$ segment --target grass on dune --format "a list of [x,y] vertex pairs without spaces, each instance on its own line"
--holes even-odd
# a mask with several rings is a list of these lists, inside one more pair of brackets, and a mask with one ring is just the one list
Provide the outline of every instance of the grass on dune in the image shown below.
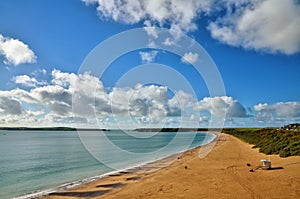
[[285,130],[270,128],[257,129],[245,128],[244,129],[240,128],[229,128],[227,129],[223,129],[222,132],[228,134],[232,135],[250,144],[254,144],[253,148],[259,148],[259,151],[266,154],[279,154],[280,157],[296,156],[300,156],[300,131],[293,131]]

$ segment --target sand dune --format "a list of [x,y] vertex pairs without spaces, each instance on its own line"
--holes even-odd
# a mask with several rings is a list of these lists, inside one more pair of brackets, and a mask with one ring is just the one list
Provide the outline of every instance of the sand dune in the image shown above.
[[[269,157],[263,154],[259,153],[257,149],[252,149],[251,146],[229,135],[222,135],[214,148],[204,159],[199,158],[199,148],[183,153],[179,158],[174,156],[156,163],[153,163],[141,169],[112,176],[66,191],[46,196],[47,199],[54,198],[102,198],[183,198],[257,198],[296,198],[300,196],[300,157],[281,158],[273,155]],[[273,170],[266,170],[258,169],[251,173],[250,170],[261,164],[260,160],[271,158]],[[171,161],[172,162],[169,166],[165,166]],[[159,169],[162,165],[167,167]]]

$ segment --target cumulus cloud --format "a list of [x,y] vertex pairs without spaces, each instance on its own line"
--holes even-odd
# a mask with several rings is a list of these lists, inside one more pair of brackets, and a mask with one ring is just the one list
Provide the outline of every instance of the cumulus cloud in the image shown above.
[[[246,109],[237,100],[227,96],[213,97],[206,97],[199,101],[193,96],[183,91],[176,91],[171,98],[168,94],[168,88],[165,86],[151,85],[144,85],[138,84],[134,87],[114,87],[110,92],[106,92],[102,82],[97,78],[88,73],[78,74],[62,72],[58,70],[52,70],[52,79],[48,85],[37,85],[29,90],[17,89],[6,91],[0,91],[0,125],[6,125],[10,124],[15,125],[20,124],[28,126],[47,125],[82,125],[81,127],[96,125],[98,120],[102,125],[111,126],[107,123],[112,123],[116,122],[115,118],[122,118],[119,122],[129,126],[129,120],[133,120],[138,124],[156,124],[164,122],[169,125],[180,125],[182,117],[187,121],[186,124],[194,123],[207,125],[212,115],[214,116],[225,119],[233,124],[242,119],[246,119],[248,116]],[[255,125],[258,122],[269,121],[278,122],[287,121],[285,118],[293,118],[288,121],[299,120],[300,116],[300,102],[281,102],[269,105],[267,104],[258,104],[254,106],[255,116],[250,118]],[[115,119],[106,119],[113,117]]]
[[193,114],[190,116],[190,120],[199,122],[200,123],[205,123],[209,122],[209,118],[206,116],[197,116]]
[[151,85],[147,86],[137,85],[135,88],[114,88],[112,92],[109,95],[114,113],[121,113],[125,114],[129,113],[130,116],[141,117],[146,116],[153,119],[167,116],[169,108],[168,107],[167,87],[161,86]]
[[183,91],[179,90],[180,91],[175,92],[174,96],[168,102],[169,107],[179,109],[180,111],[185,109],[189,107],[193,107],[196,102],[196,98],[192,95]]
[[[132,24],[144,22],[146,32],[152,37],[157,38],[155,26],[169,28],[175,33],[196,31],[197,25],[196,20],[202,16],[210,16],[208,28],[212,37],[228,45],[272,53],[276,53],[293,54],[300,51],[300,7],[299,2],[292,0],[266,0],[262,1],[256,0],[233,0],[229,1],[225,0],[191,0],[187,1],[175,0],[126,0],[122,1],[116,0],[107,1],[103,0],[81,0],[87,4],[96,4],[98,15],[103,19],[108,19],[127,24]],[[171,40],[167,40],[162,44],[171,45]]]
[[139,52],[139,53],[141,57],[142,62],[145,63],[150,63],[154,61],[158,53],[158,51],[152,51],[148,52]]
[[273,104],[269,105],[265,103],[266,104],[258,104],[254,106],[254,110],[257,111],[260,116],[262,116],[262,114],[267,117],[275,116],[280,117],[300,117],[300,102],[280,102]]
[[226,15],[217,19],[209,24],[208,28],[211,32],[212,37],[219,40],[224,43],[234,46],[240,46],[245,48],[264,51],[274,53],[280,52],[286,54],[292,54],[298,52],[300,49],[300,4],[293,0],[280,1],[282,0],[267,0],[263,1],[250,0],[246,1],[236,1],[245,4],[238,7],[233,4],[230,5]]
[[164,40],[163,44],[167,46],[170,46],[175,45],[175,42],[170,39],[172,38],[168,37]]
[[196,53],[190,52],[186,53],[185,53],[181,59],[182,62],[187,63],[193,64],[197,62],[199,57],[200,56]]
[[[81,116],[90,117],[94,117],[94,114],[97,113],[101,115],[111,112],[107,94],[104,89],[102,82],[98,78],[91,75],[89,73],[85,73],[77,75],[73,73],[68,73],[62,72],[58,70],[52,70],[52,78],[53,78],[51,82],[56,86],[63,88],[66,93],[70,96],[70,101],[72,96],[72,102],[76,104],[76,106],[73,110],[73,114]],[[56,104],[67,108],[71,108],[71,102],[65,102],[65,104]]]
[[24,122],[26,117],[26,121],[32,121],[40,124],[49,122],[49,124],[60,123],[67,124],[79,122],[85,122],[90,124],[96,121],[94,117],[104,118],[112,115],[133,117],[138,122],[148,122],[153,123],[160,122],[160,118],[180,116],[183,108],[187,106],[192,106],[191,96],[182,91],[178,91],[171,100],[168,96],[168,90],[166,86],[149,85],[145,86],[138,84],[134,87],[119,88],[115,87],[108,94],[99,78],[86,73],[81,74],[67,73],[54,69],[51,73],[52,77],[51,81],[46,85],[42,85],[39,81],[30,76],[24,75],[18,76],[14,78],[15,81],[28,86],[32,86],[31,90],[15,89],[8,91],[0,91],[0,122],[13,122],[17,123],[18,118]]
[[[36,126],[44,122],[46,125],[61,121],[65,124],[71,123],[73,121],[82,122],[96,116],[92,113],[98,112],[108,112],[108,109],[104,109],[104,105],[109,106],[108,98],[99,79],[87,73],[76,75],[72,73],[64,73],[57,70],[52,70],[52,80],[50,85],[42,85],[34,78],[26,75],[22,76],[18,76],[14,78],[16,82],[35,87],[28,91],[20,89],[16,89],[8,91],[0,91],[0,120],[5,124],[11,122],[15,122],[16,125],[21,123],[26,120],[25,118],[35,118]],[[81,105],[79,109],[72,110],[72,104],[75,102]],[[33,114],[37,110],[44,112],[43,118]]]
[[17,65],[27,63],[32,63],[36,62],[36,56],[32,50],[30,49],[28,45],[17,39],[6,37],[0,34],[0,53],[4,58],[4,63],[8,65]]
[[123,1],[115,0],[108,1],[102,0],[81,0],[89,5],[93,3],[97,4],[97,10],[100,16],[105,18],[110,19],[128,24],[132,24],[137,23],[143,21],[150,21],[154,24],[158,24],[160,26],[168,25],[171,29],[177,29],[185,31],[194,31],[197,27],[194,21],[197,17],[197,14],[202,11],[207,11],[211,2],[210,0],[206,0],[202,1],[196,0],[183,1],[179,0],[127,0]]
[[208,111],[213,115],[219,117],[244,117],[248,117],[248,116],[244,107],[236,100],[231,97],[226,96],[223,96],[219,97],[206,97],[202,100],[197,103],[196,109],[202,111]]
[[16,76],[11,79],[17,84],[20,84],[26,87],[37,87],[35,86],[44,85],[48,83],[44,81],[38,81],[36,78],[28,76],[29,75],[19,75],[21,76]]
[[23,90],[18,88],[16,89],[15,89],[7,91],[0,91],[0,96],[14,96],[14,99],[18,99],[18,101],[28,103],[37,103],[38,101],[29,91]]
[[72,103],[72,93],[68,90],[67,90],[62,87],[55,85],[50,85],[46,86],[40,87],[34,89],[30,91],[30,96],[32,96],[39,103],[47,106],[48,109],[59,115],[69,115],[71,111]]
[[0,96],[0,113],[4,115],[17,115],[22,113],[22,107],[20,102],[10,97],[2,96]]

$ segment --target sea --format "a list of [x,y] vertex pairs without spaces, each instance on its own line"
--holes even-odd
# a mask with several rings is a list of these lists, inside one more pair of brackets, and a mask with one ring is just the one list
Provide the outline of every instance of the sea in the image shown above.
[[37,130],[31,131],[22,130],[18,131],[8,130],[10,131],[0,130],[0,199],[16,198],[29,198],[51,192],[60,188],[70,187],[81,183],[85,183],[88,180],[103,176],[126,169],[151,162],[199,146],[204,145],[212,141],[216,135],[206,132],[137,132],[133,131],[125,132],[120,130],[100,131],[82,131],[79,133],[76,131],[41,131]]

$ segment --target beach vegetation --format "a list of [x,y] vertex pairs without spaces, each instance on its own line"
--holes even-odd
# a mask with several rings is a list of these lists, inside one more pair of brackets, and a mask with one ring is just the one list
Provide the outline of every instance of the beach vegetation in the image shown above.
[[256,129],[246,128],[227,128],[222,130],[223,133],[229,134],[234,136],[250,144],[254,145],[253,148],[259,148],[259,151],[266,154],[277,154],[281,157],[300,156],[300,131],[293,131],[281,129],[269,128]]

